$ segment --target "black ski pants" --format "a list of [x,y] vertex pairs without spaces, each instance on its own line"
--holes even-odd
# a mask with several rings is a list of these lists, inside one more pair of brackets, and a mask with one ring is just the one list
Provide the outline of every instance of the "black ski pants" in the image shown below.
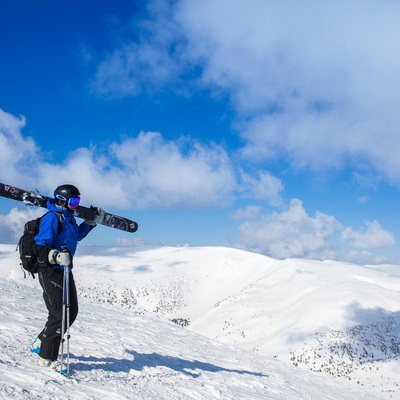
[[[44,301],[48,310],[48,319],[44,328],[38,336],[41,341],[40,353],[39,354],[42,358],[54,361],[58,358],[60,344],[61,342],[62,315],[63,295],[63,290],[64,270],[55,270],[47,266],[39,267],[39,282],[43,289],[43,295]],[[72,325],[76,318],[78,313],[78,301],[76,288],[72,272],[70,272],[69,280],[70,284],[69,292],[70,296],[70,325]]]

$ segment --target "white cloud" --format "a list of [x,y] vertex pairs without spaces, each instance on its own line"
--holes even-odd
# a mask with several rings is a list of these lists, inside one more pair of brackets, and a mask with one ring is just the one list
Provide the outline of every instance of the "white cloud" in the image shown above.
[[334,217],[317,211],[314,217],[308,215],[305,210],[301,201],[297,199],[293,199],[290,203],[289,209],[280,213],[275,212],[271,214],[262,214],[261,210],[253,207],[249,208],[247,213],[242,211],[235,215],[246,220],[239,228],[240,234],[238,239],[236,245],[245,249],[262,253],[275,258],[300,257],[324,259],[327,258],[335,258],[335,254],[333,246],[330,240],[335,233],[340,229],[340,224]]
[[282,181],[278,178],[274,176],[267,171],[259,171],[252,175],[242,171],[241,176],[241,185],[240,189],[243,193],[243,197],[250,199],[264,200],[268,200],[271,204],[278,205],[281,201],[280,194],[283,190],[283,185]]
[[293,1],[277,2],[261,0],[248,3],[228,0],[216,2],[210,0],[196,3],[182,0],[178,18],[188,39],[188,56],[203,66],[203,82],[224,88],[230,93],[238,111],[250,121],[242,134],[247,142],[243,154],[249,158],[264,159],[283,152],[290,156],[293,165],[313,168],[339,166],[350,159],[365,159],[390,179],[400,180],[400,163],[396,150],[400,145],[400,115],[396,110],[400,91],[400,83],[397,77],[400,66],[400,54],[396,51],[400,37],[396,15],[400,16],[400,4],[393,2],[301,2]]
[[135,29],[136,42],[127,41],[117,48],[111,50],[107,56],[98,64],[93,84],[93,89],[97,93],[114,97],[134,96],[139,94],[144,90],[152,90],[164,85],[170,85],[174,83],[183,69],[181,63],[185,61],[180,57],[181,53],[177,28],[170,8],[166,2],[158,1],[149,2],[147,6],[149,10],[149,19],[136,22],[131,21],[130,25]]
[[[262,207],[250,206],[244,209],[239,210],[234,214],[235,218],[243,221],[239,228],[240,234],[234,245],[240,248],[265,254],[280,259],[293,257],[317,259],[339,259],[360,263],[381,263],[389,259],[386,255],[372,252],[373,248],[393,247],[396,243],[393,234],[382,228],[380,224],[376,221],[365,223],[366,229],[362,231],[356,231],[351,227],[343,227],[342,223],[332,216],[317,211],[314,216],[308,215],[301,201],[297,199],[292,199],[287,210],[266,214]],[[338,242],[337,237],[342,238],[342,243]],[[361,252],[353,248],[363,248]]]
[[343,256],[343,260],[354,263],[363,264],[383,264],[387,262],[388,262],[388,257],[383,255],[376,255],[368,251],[364,250],[360,252],[358,251],[351,251],[349,252]]
[[85,203],[97,204],[112,205],[123,208],[128,206],[133,203],[128,201],[127,196],[123,188],[124,178],[124,174],[112,165],[112,161],[100,146],[89,148],[79,148],[67,155],[66,159],[58,164],[41,163],[38,168],[40,178],[41,186],[47,193],[51,194],[55,187],[62,183],[68,183],[76,185],[80,190],[83,199]]
[[159,47],[154,47],[143,43],[140,47],[134,44],[127,45],[115,51],[106,59],[98,65],[95,79],[93,83],[93,88],[97,93],[108,95],[115,97],[134,96],[138,94],[145,88],[149,89],[166,83],[171,80],[175,79],[176,64],[170,60],[169,54],[163,54]]
[[185,205],[200,206],[210,204],[224,203],[235,188],[236,184],[233,167],[226,152],[218,145],[203,145],[182,137],[180,141],[166,141],[159,132],[143,132],[136,138],[130,138],[118,144],[114,144],[111,150],[118,164],[122,166],[125,172],[127,192],[138,206],[145,207],[149,205],[158,206],[167,206],[181,204]]
[[222,148],[215,145],[206,146],[196,142],[190,142],[183,138],[179,141],[166,141],[159,132],[142,132],[136,137],[126,138],[117,143],[112,143],[106,151],[99,146],[88,149],[82,148],[72,152],[63,163],[58,165],[44,164],[38,169],[43,177],[42,182],[50,190],[54,188],[55,180],[76,184],[80,188],[86,188],[82,194],[90,203],[125,208],[132,207],[136,208],[165,207],[180,205],[193,207],[216,203],[224,203],[229,194],[235,189],[236,182],[232,166],[227,155]]
[[391,181],[400,182],[400,160],[396,152],[400,145],[400,115],[397,111],[400,88],[398,76],[400,65],[398,17],[400,13],[400,3],[390,1],[363,2],[353,1],[320,2],[251,0],[247,2],[236,0],[207,0],[196,2],[182,0],[168,7],[168,2],[154,1],[149,3],[149,19],[142,23],[143,33],[136,42],[128,41],[112,52],[98,67],[98,84],[101,91],[117,95],[136,94],[144,87],[166,85],[170,88],[182,78],[181,87],[193,83],[194,78],[207,89],[223,90],[229,95],[239,116],[243,121],[241,136],[246,143],[241,154],[248,159],[261,161],[267,158],[285,156],[295,168],[339,168],[350,163],[353,167],[364,161]]
[[378,221],[365,221],[366,229],[363,231],[355,231],[352,227],[348,227],[343,230],[342,235],[342,239],[347,242],[351,245],[360,248],[385,247],[390,247],[395,245],[395,239],[393,234],[389,232],[382,228]]
[[[86,204],[100,204],[104,207],[111,206],[119,208],[142,208],[179,206],[196,207],[212,204],[225,205],[231,202],[239,188],[234,165],[223,148],[215,144],[204,144],[186,137],[174,141],[165,139],[159,132],[142,132],[136,137],[128,137],[103,147],[99,144],[91,148],[79,148],[66,155],[65,160],[51,164],[40,159],[38,150],[33,140],[23,138],[21,130],[24,126],[24,121],[2,111],[0,115],[0,146],[2,150],[0,180],[5,183],[29,189],[38,189],[44,194],[51,195],[55,187],[62,183],[71,183],[79,188]],[[272,182],[274,177],[268,177]]]
[[22,136],[21,129],[25,126],[26,122],[24,117],[16,117],[0,109],[0,147],[1,151],[0,162],[0,177],[4,183],[11,183],[15,185],[28,183],[27,174],[34,170],[38,156],[38,150],[34,142],[31,138],[26,138]]
[[34,207],[30,208],[28,206],[22,209],[16,207],[12,208],[8,214],[4,215],[0,214],[0,243],[11,244],[17,244],[19,239],[23,232],[23,228],[26,222],[30,220],[38,217],[44,214],[45,211],[42,208],[41,210]]

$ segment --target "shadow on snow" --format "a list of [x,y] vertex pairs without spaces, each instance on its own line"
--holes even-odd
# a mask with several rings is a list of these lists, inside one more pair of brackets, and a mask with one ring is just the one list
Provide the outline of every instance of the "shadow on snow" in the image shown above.
[[130,349],[125,352],[132,356],[132,360],[125,359],[88,357],[71,355],[73,368],[78,371],[86,371],[95,369],[114,372],[124,372],[128,373],[132,370],[143,371],[145,367],[165,367],[180,373],[196,378],[200,376],[202,372],[215,372],[213,373],[225,372],[241,374],[246,374],[254,376],[267,376],[266,374],[252,371],[226,368],[209,363],[196,360],[188,360],[176,357],[162,355],[156,353],[142,354]]

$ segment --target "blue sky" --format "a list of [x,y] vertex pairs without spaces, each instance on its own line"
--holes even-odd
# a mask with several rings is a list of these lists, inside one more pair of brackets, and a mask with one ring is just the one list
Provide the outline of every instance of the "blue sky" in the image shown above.
[[[399,102],[400,38],[400,4],[395,1],[302,1],[234,0],[172,1],[14,1],[0,3],[0,181],[49,194],[59,183],[75,183],[81,190],[84,204],[94,204],[137,220],[141,226],[134,236],[99,227],[86,242],[105,245],[146,243],[174,245],[218,245],[238,247],[279,258],[296,257],[345,260],[363,263],[400,262],[399,242],[400,124]],[[13,243],[28,212],[27,207],[0,198],[0,240]]]

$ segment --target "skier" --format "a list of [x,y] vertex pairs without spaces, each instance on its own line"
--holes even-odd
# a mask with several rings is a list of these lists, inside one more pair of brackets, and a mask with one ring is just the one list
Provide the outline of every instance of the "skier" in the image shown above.
[[[35,247],[34,251],[37,255],[39,264],[38,273],[40,285],[43,289],[43,298],[48,311],[48,318],[44,328],[33,343],[30,350],[39,355],[39,364],[46,367],[56,370],[61,366],[58,357],[61,337],[63,294],[63,282],[64,266],[70,265],[72,270],[73,257],[77,247],[77,243],[81,240],[96,226],[95,222],[86,220],[78,225],[73,214],[80,201],[80,192],[74,185],[66,184],[56,188],[54,192],[54,199],[49,199],[47,203],[48,212],[41,220],[38,233],[35,237]],[[70,326],[75,320],[78,313],[78,303],[76,287],[73,276],[71,271],[69,279],[70,303]],[[62,250],[65,245],[68,251]]]

